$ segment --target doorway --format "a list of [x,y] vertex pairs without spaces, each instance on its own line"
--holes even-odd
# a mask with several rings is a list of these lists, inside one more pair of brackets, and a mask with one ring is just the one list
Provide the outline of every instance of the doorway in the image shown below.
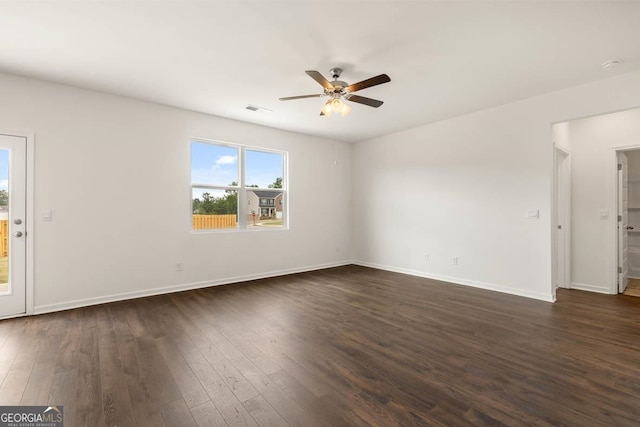
[[617,254],[618,276],[617,280],[618,292],[626,295],[639,296],[640,292],[640,149],[631,149],[616,152],[618,178],[617,183],[617,198],[618,216],[617,233],[618,249]]
[[569,152],[558,146],[555,147],[555,171],[554,175],[555,203],[555,252],[556,256],[554,257],[555,285],[556,288],[570,288],[571,279],[570,274],[571,269],[570,256],[570,180],[571,176],[570,167],[570,157]]
[[27,241],[26,237],[27,189],[27,137],[10,135],[0,134],[0,317],[7,317],[27,313]]
[[629,233],[634,227],[629,225],[628,216],[629,205],[628,170],[628,158],[624,152],[617,152],[617,211],[618,271],[617,284],[619,293],[623,293],[627,287],[628,279],[629,262],[628,253],[628,237]]
[[[570,247],[564,264],[570,271],[570,280],[565,281],[568,288],[606,294],[617,294],[628,289],[626,277],[640,277],[640,156],[637,163],[638,167],[634,168],[632,158],[640,149],[640,108],[626,110],[551,124],[553,141],[551,160],[552,182],[553,188],[551,198],[553,207],[551,221],[553,264],[552,289],[562,285],[562,235],[557,227],[562,225],[562,188],[569,188],[562,181],[564,163],[570,165],[570,193],[566,195],[570,212],[566,226],[564,243]],[[618,171],[618,164],[624,164],[620,152],[628,158],[627,202],[625,215],[622,177],[622,169]],[[633,201],[632,193],[637,192],[638,202]],[[558,148],[569,154],[566,160]],[[633,272],[635,264],[638,272]]]

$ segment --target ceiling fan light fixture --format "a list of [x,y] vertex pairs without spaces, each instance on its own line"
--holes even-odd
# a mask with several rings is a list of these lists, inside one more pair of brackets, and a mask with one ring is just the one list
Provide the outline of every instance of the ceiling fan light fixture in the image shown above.
[[353,107],[351,107],[345,103],[343,103],[343,106],[341,112],[341,116],[344,117],[348,115],[351,112],[352,108]]
[[347,116],[351,112],[352,108],[340,99],[340,97],[334,97],[326,102],[322,108],[322,116],[330,116],[334,113],[339,113],[343,117]]
[[330,107],[332,111],[333,112],[338,113],[342,112],[344,104],[340,99],[340,98],[337,97],[330,100]]
[[331,104],[332,100],[328,100],[323,107],[322,110],[325,116],[330,116],[332,113],[333,112]]

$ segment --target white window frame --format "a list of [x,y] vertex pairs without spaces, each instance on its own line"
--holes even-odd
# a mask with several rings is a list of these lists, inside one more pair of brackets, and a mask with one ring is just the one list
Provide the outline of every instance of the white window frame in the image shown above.
[[[238,186],[197,183],[191,182],[189,189],[189,228],[192,233],[204,233],[274,231],[289,230],[288,198],[288,152],[284,151],[255,146],[225,142],[223,141],[200,138],[191,138],[189,142],[190,152],[191,152],[192,143],[200,143],[232,148],[238,150]],[[237,209],[238,221],[238,228],[214,229],[202,229],[194,230],[192,224],[191,216],[193,213],[193,188],[202,188],[216,190],[234,190],[238,192],[238,205]],[[282,180],[283,184],[281,189],[264,188],[246,187],[245,176],[245,152],[248,150],[282,155],[283,161]],[[271,191],[275,193],[282,193],[282,201],[283,205],[282,214],[282,226],[262,227],[247,227],[248,222],[247,217],[251,213],[248,204],[247,191]],[[190,168],[190,175],[192,170],[191,155],[189,156]],[[260,214],[259,205],[256,210],[256,214]]]

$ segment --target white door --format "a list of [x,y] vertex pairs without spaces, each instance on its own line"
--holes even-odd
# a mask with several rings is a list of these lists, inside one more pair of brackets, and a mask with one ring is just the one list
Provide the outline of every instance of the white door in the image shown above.
[[569,276],[570,272],[569,263],[569,212],[570,188],[568,162],[569,154],[557,148],[555,152],[556,171],[555,175],[556,219],[556,254],[555,263],[556,279],[555,281],[556,287],[569,288],[570,282]]
[[26,138],[0,134],[0,317],[15,315],[26,312],[26,180]]
[[623,293],[626,288],[628,280],[628,191],[628,165],[627,156],[623,153],[618,153],[618,244],[618,287],[619,293]]

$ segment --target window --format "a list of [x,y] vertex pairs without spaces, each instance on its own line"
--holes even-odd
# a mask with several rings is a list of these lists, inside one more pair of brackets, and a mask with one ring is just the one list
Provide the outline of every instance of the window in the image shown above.
[[286,153],[215,142],[191,141],[191,196],[192,230],[281,228],[286,228]]

